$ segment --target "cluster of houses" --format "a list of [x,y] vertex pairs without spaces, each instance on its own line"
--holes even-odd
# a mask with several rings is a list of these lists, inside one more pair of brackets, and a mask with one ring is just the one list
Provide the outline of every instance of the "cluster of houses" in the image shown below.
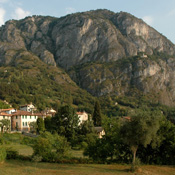
[[[51,109],[48,108],[40,113],[35,111],[37,111],[37,109],[32,103],[28,104],[27,104],[22,106],[21,105],[19,110],[13,108],[5,109],[0,109],[0,121],[4,119],[5,119],[9,120],[10,124],[10,127],[8,128],[4,128],[8,131],[20,131],[29,132],[30,130],[30,123],[32,122],[36,122],[38,118],[42,118],[43,120],[47,117],[49,116],[52,117],[54,116],[56,112],[55,110],[51,108]],[[84,122],[88,120],[88,114],[85,112],[77,112],[77,114],[79,118],[79,125]],[[99,135],[99,137],[102,137],[103,134],[99,127],[96,129]],[[0,132],[4,132],[2,130],[2,127],[0,127]]]

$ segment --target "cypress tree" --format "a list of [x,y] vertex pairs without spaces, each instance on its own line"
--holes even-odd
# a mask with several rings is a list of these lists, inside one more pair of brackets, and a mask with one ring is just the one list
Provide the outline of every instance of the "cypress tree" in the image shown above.
[[101,126],[101,124],[102,116],[99,102],[98,99],[95,103],[93,115],[94,126]]
[[42,118],[38,118],[37,121],[37,132],[38,134],[44,131],[45,131],[45,127],[44,120]]

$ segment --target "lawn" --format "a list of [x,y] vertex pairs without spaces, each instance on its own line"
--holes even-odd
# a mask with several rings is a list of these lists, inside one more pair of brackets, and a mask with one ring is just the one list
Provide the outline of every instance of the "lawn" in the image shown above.
[[11,160],[0,164],[0,174],[3,175],[42,175],[72,175],[133,175],[131,174],[138,175],[175,175],[175,166],[149,166],[149,165],[141,167],[141,172],[134,173],[128,172],[129,166],[130,165],[107,165],[87,164],[60,164],[52,163],[54,164],[48,163],[39,163],[23,161]]

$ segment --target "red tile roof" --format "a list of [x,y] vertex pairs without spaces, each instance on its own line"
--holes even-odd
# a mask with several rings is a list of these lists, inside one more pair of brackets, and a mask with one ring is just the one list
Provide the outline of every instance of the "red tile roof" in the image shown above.
[[0,111],[7,111],[14,110],[14,108],[11,108],[7,109],[0,109]]
[[77,115],[82,115],[87,112],[76,112]]
[[13,116],[10,114],[8,114],[4,112],[0,112],[0,116]]

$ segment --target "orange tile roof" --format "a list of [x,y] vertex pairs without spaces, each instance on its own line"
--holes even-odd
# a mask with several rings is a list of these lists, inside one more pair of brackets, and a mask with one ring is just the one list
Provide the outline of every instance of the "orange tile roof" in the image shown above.
[[20,115],[34,115],[31,113],[26,111],[18,110],[16,112],[12,113],[13,116]]
[[86,112],[76,112],[77,115],[82,115]]
[[0,109],[0,111],[7,111],[14,110],[14,108],[11,108],[7,109]]
[[19,115],[17,116],[22,115],[35,116],[42,116],[46,114],[42,113],[34,113],[26,111],[19,110],[16,112],[12,113],[12,116],[16,116]]
[[0,112],[0,116],[13,116],[10,114],[8,114],[4,112]]

